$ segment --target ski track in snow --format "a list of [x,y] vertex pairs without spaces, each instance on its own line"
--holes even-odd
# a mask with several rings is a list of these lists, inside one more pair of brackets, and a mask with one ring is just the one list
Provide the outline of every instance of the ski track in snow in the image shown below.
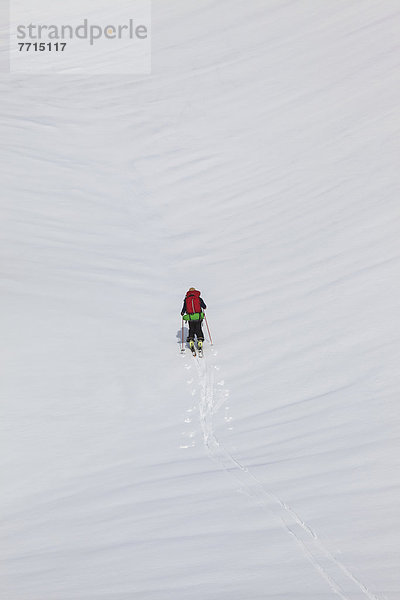
[[[323,579],[327,582],[332,592],[343,600],[359,600],[364,597],[373,600],[383,600],[383,597],[377,596],[338,559],[325,547],[314,530],[286,503],[273,493],[265,488],[263,483],[244,465],[230,453],[216,435],[214,428],[214,417],[226,401],[226,394],[221,394],[221,389],[216,386],[224,386],[224,381],[215,382],[215,372],[219,369],[214,360],[217,352],[212,347],[211,352],[206,350],[202,358],[197,357],[190,357],[195,363],[197,374],[197,382],[192,378],[187,381],[192,387],[191,396],[199,395],[199,414],[204,446],[211,459],[228,474],[237,480],[246,494],[256,500],[259,506],[279,517],[285,530],[294,538],[304,555]],[[188,448],[195,445],[193,439],[196,433],[192,431],[183,435],[192,439],[192,443],[181,445],[180,448]],[[185,423],[191,423],[193,419],[187,418]],[[188,412],[193,412],[197,407],[191,407]],[[224,420],[230,422],[230,416]]]

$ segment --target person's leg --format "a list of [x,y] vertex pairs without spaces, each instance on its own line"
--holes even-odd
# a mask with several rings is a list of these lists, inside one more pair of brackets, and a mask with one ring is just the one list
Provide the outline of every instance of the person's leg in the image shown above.
[[189,321],[189,334],[187,340],[188,341],[194,341],[195,333],[196,333],[195,326],[196,321]]
[[196,321],[196,333],[198,341],[204,341],[204,337],[202,329],[202,321],[200,320],[198,321]]

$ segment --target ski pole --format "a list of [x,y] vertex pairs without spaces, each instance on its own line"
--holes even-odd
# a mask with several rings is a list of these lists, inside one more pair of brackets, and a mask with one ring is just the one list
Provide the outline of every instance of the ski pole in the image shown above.
[[205,320],[208,332],[209,338],[210,338],[211,346],[213,345],[213,344],[211,336],[210,331],[207,320],[206,315],[204,315]]
[[182,317],[182,345],[181,352],[184,352],[184,321]]

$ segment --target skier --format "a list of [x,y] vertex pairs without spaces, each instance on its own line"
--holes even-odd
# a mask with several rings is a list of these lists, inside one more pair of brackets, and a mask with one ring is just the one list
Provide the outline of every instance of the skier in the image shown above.
[[197,337],[197,344],[200,351],[202,349],[204,338],[202,327],[202,321],[204,318],[204,314],[201,309],[206,309],[206,304],[200,296],[200,291],[197,291],[195,288],[191,287],[186,294],[183,304],[181,314],[185,320],[187,320],[189,324],[189,334],[187,339],[193,352],[194,346],[194,341],[196,335]]

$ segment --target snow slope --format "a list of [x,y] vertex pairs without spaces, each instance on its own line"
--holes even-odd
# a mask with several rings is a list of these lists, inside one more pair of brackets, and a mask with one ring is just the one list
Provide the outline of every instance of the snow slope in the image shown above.
[[[394,0],[202,1],[153,1],[153,68],[151,76],[1,76],[1,380],[1,598],[8,600],[334,600],[397,600],[400,596],[399,351],[399,134],[398,3]],[[201,361],[179,353],[181,301],[191,284],[201,289],[214,342]]]

